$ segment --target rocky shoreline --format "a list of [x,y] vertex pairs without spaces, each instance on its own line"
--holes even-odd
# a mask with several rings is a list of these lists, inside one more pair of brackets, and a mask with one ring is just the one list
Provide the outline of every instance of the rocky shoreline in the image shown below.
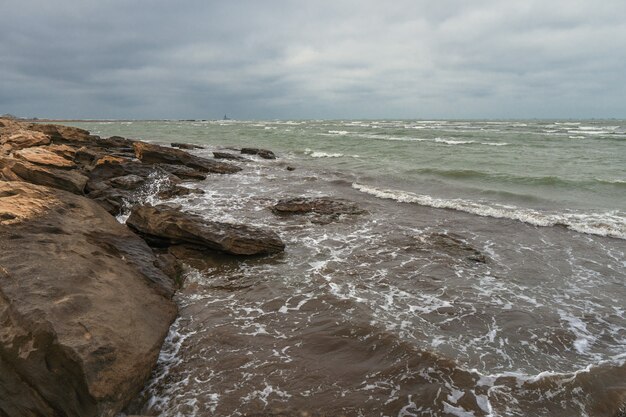
[[[221,161],[230,160],[246,165],[251,159],[229,152],[218,152],[213,159],[201,158],[178,148],[191,148],[181,144],[166,147],[119,137],[101,138],[74,127],[0,119],[0,322],[0,416],[116,416],[141,391],[155,364],[163,341],[178,311],[172,297],[180,284],[182,263],[203,251],[240,256],[268,255],[283,251],[285,246],[276,232],[256,227],[215,222],[184,212],[178,207],[148,205],[141,196],[157,181],[161,197],[203,192],[188,185],[211,175],[226,175],[240,171],[242,166]],[[268,159],[277,157],[270,151],[252,148],[238,149],[240,154]],[[129,215],[126,225],[119,222],[115,216]]]

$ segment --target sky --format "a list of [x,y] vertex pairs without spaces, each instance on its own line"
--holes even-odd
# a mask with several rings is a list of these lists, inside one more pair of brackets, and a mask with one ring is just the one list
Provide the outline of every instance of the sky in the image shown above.
[[208,0],[3,0],[0,10],[0,112],[26,117],[122,119],[216,119],[226,114],[235,119],[345,119],[548,118],[626,118],[626,0],[431,0],[350,1]]

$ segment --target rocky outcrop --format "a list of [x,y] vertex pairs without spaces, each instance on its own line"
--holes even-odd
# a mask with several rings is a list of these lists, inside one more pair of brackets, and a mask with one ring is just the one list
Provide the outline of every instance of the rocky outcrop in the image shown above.
[[35,131],[32,131],[20,128],[16,128],[7,132],[3,132],[0,136],[0,148],[6,155],[11,151],[37,146],[46,145],[52,141],[49,136],[43,133]]
[[[88,179],[86,176],[75,170],[70,171],[53,167],[34,164],[29,162],[11,158],[0,158],[0,170],[12,173],[14,177],[33,184],[43,185],[59,189],[69,191],[76,194],[83,194],[84,189]],[[5,176],[9,179],[10,175]]]
[[184,143],[171,143],[170,146],[174,148],[184,149],[189,150],[200,149],[204,149],[204,147],[202,146],[192,144]]
[[234,173],[242,169],[234,165],[199,157],[178,149],[169,148],[153,144],[141,142],[135,142],[134,146],[136,157],[144,163],[153,164],[164,164],[183,165],[200,171],[223,174]]
[[264,159],[276,159],[276,156],[272,151],[264,149],[254,148],[242,148],[240,152],[243,154],[256,155]]
[[0,182],[0,416],[114,416],[141,390],[155,363],[163,340],[177,310],[170,299],[175,285],[157,266],[157,259],[146,243],[89,199],[66,192],[23,182]]
[[247,158],[241,156],[226,152],[214,151],[213,154],[215,159],[222,159],[233,160],[243,162],[250,162],[251,160]]
[[[13,157],[32,163],[40,165],[49,166],[61,169],[69,169],[76,168],[76,164],[72,161],[63,156],[62,152],[63,148],[56,147],[51,149],[48,149],[44,147],[34,147],[32,148],[23,149],[13,152]],[[57,152],[52,151],[57,149]]]
[[181,243],[187,243],[234,255],[257,255],[277,253],[284,250],[285,245],[275,232],[251,226],[210,221],[199,216],[183,212],[176,208],[163,205],[154,206],[145,205],[135,207],[127,221],[127,225],[134,229],[155,245],[168,246]]
[[293,198],[280,200],[272,207],[273,213],[286,215],[291,214],[301,214],[312,213],[324,215],[355,215],[364,213],[365,212],[354,203],[348,201],[336,199],[331,199],[326,197],[316,198]]

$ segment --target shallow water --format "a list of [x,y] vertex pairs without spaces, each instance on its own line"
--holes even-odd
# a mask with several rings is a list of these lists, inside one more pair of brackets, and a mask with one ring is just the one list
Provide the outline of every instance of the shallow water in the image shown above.
[[[199,185],[207,194],[171,200],[207,218],[260,225],[277,230],[288,247],[283,255],[239,261],[217,256],[204,271],[188,267],[186,284],[176,297],[181,314],[171,330],[156,371],[143,396],[145,403],[135,411],[168,416],[313,415],[342,416],[616,416],[626,399],[626,251],[623,184],[625,164],[623,122],[605,122],[318,122],[173,122],[90,124],[86,128],[105,136],[115,134],[159,141],[189,141],[213,146],[251,144],[271,148],[280,155],[277,161],[256,160],[232,176],[211,176]],[[303,195],[341,197],[357,202],[368,213],[331,219],[314,216],[276,216],[268,209],[277,199]],[[477,261],[476,252],[485,255],[485,262]],[[597,178],[613,181],[601,186]],[[210,156],[210,148],[196,153]]]

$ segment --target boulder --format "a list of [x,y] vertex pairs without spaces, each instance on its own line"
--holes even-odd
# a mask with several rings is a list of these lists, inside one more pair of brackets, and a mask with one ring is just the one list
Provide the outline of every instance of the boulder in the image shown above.
[[205,193],[203,190],[195,188],[190,188],[174,184],[173,185],[162,190],[158,193],[158,197],[162,199],[172,198],[177,197],[193,194],[200,195]]
[[76,164],[72,161],[50,150],[43,147],[35,147],[33,148],[27,148],[13,152],[14,157],[34,164],[54,167],[61,169],[69,169],[76,168]]
[[204,147],[202,146],[192,144],[182,143],[171,143],[171,147],[176,148],[189,150],[198,149],[204,149]]
[[141,391],[156,361],[163,341],[176,314],[176,307],[170,298],[173,293],[173,282],[155,266],[158,262],[151,250],[142,240],[89,199],[59,190],[20,182],[0,182],[0,310],[0,416],[66,416],[70,417],[115,416]]
[[216,151],[214,153],[213,151],[214,158],[219,159],[223,159],[239,161],[244,162],[250,162],[251,160],[247,158],[234,154],[226,152],[222,152]]
[[132,190],[136,189],[142,185],[146,182],[146,178],[144,177],[132,174],[123,176],[115,177],[108,181],[111,185],[117,188],[121,188],[127,190]]
[[49,136],[40,132],[23,129],[18,129],[18,130],[3,134],[0,138],[0,143],[5,151],[16,150],[37,146],[46,145],[52,141]]
[[25,129],[26,129],[43,133],[50,137],[54,143],[84,144],[91,143],[95,143],[98,137],[91,135],[87,130],[69,126],[49,124],[30,123],[28,124],[24,124]]
[[88,179],[87,177],[76,170],[65,170],[47,166],[42,166],[12,158],[0,158],[0,171],[8,170],[24,181],[34,184],[47,186],[63,190],[69,191],[76,194],[82,194]]
[[199,216],[183,212],[179,209],[163,205],[154,206],[148,205],[134,207],[126,224],[137,231],[155,244],[166,246],[179,243],[187,243],[230,254],[239,255],[255,255],[276,253],[284,250],[285,245],[275,232],[261,228],[244,225],[210,221]]
[[237,172],[242,169],[234,165],[207,159],[192,155],[184,151],[177,149],[169,148],[153,144],[141,142],[135,142],[134,146],[136,157],[144,163],[153,164],[164,164],[183,165],[200,171],[207,172],[224,174]]
[[272,151],[263,149],[255,148],[242,148],[240,152],[243,154],[257,155],[258,156],[265,159],[276,159],[276,156]]
[[343,215],[341,214],[352,215],[361,214],[365,212],[354,203],[348,201],[337,199],[331,199],[326,197],[316,198],[308,198],[301,197],[297,198],[284,199],[277,202],[272,209],[275,214],[301,214],[312,213],[326,215]]

